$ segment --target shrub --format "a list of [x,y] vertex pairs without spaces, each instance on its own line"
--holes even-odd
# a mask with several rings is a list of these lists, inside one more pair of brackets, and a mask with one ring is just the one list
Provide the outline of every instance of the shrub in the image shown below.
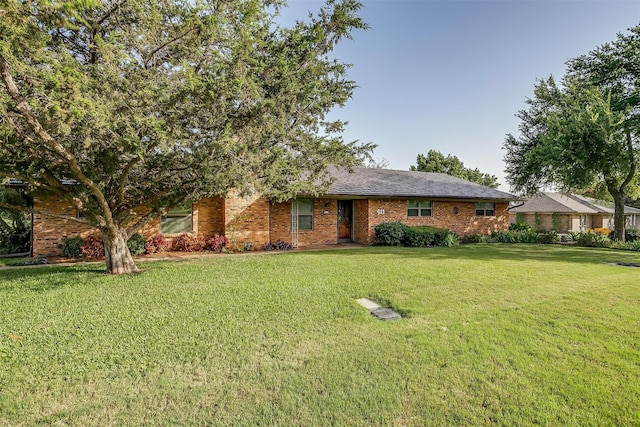
[[175,238],[172,245],[172,250],[176,251],[187,252],[195,252],[202,251],[204,247],[205,243],[203,238],[198,236],[193,236],[189,234],[185,233]]
[[[625,241],[628,242],[633,242],[637,240],[640,240],[640,230],[630,229],[625,229]],[[613,230],[608,235],[609,239],[613,240],[614,236],[614,230]]]
[[399,222],[385,222],[375,226],[375,235],[381,245],[386,246],[402,246],[408,226]]
[[629,241],[622,244],[620,248],[621,249],[636,251],[640,251],[640,240],[632,240],[634,241]]
[[602,227],[598,228],[589,229],[586,231],[595,234],[597,234],[601,236],[605,237],[610,235],[611,231],[609,228],[600,228]]
[[518,223],[511,223],[509,226],[509,230],[512,231],[523,231],[530,232],[531,230],[531,226],[527,223],[522,222]]
[[225,248],[228,243],[228,239],[223,235],[217,235],[217,234],[212,237],[205,240],[204,245],[204,249],[216,252],[222,252],[223,248]]
[[447,230],[447,232],[442,242],[441,246],[451,247],[460,245],[460,240],[458,236],[454,233]]
[[487,242],[487,236],[484,235],[479,233],[475,233],[477,234],[473,234],[465,236],[461,239],[461,243],[468,244],[480,243],[484,243]]
[[625,232],[625,241],[632,242],[636,242],[634,241],[640,240],[640,230],[632,229],[626,229]]
[[20,223],[13,229],[4,231],[0,231],[0,254],[11,254],[28,252],[30,249],[30,240],[31,232],[30,227],[26,224]]
[[284,251],[293,250],[293,246],[289,243],[281,240],[278,240],[274,242],[270,242],[264,245],[262,249],[265,251],[275,251],[273,250]]
[[80,236],[76,236],[71,238],[67,237],[63,237],[61,242],[57,246],[61,251],[61,256],[68,258],[79,258],[82,253],[81,249],[83,245],[83,240]]
[[403,246],[412,247],[428,247],[433,246],[435,238],[435,233],[431,230],[422,229],[418,227],[408,227],[405,232],[402,241]]
[[139,255],[145,253],[145,240],[143,236],[139,233],[135,233],[135,234],[131,236],[127,242],[127,245],[131,254],[134,255]]
[[537,233],[537,242],[543,244],[551,244],[556,242],[559,241],[559,237],[557,232],[553,231],[539,233]]
[[588,231],[577,234],[579,235],[576,238],[576,244],[580,246],[593,247],[601,247],[605,248],[611,246],[611,240],[607,237],[600,234],[594,233]]
[[494,231],[491,235],[488,241],[494,243],[538,243],[538,233],[530,231]]
[[170,242],[167,241],[162,234],[156,234],[150,239],[145,242],[144,247],[146,254],[161,253],[167,251],[171,246]]
[[83,241],[81,249],[82,256],[86,258],[101,258],[105,256],[105,250],[103,241],[101,235],[96,233],[94,233],[87,236]]

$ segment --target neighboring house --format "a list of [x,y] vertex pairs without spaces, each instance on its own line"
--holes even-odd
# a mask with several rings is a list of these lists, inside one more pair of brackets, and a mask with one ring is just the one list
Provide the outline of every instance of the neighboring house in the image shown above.
[[[612,203],[601,202],[594,199],[573,194],[543,192],[525,200],[524,204],[512,207],[510,211],[510,222],[516,222],[516,215],[521,212],[523,221],[535,228],[537,215],[540,230],[554,230],[554,215],[559,226],[556,231],[562,233],[583,231],[595,228],[606,228],[613,229],[614,215],[614,207]],[[625,206],[626,227],[630,229],[640,229],[640,209]]]
[[[193,204],[176,209],[147,226],[141,232],[147,238],[159,232],[170,238],[186,232],[209,238],[215,234],[225,235],[234,247],[252,246],[259,249],[266,243],[280,240],[292,243],[295,247],[319,244],[335,244],[341,242],[353,242],[361,244],[375,244],[375,226],[384,222],[400,221],[408,225],[426,225],[450,229],[460,235],[479,233],[489,234],[493,231],[507,229],[509,222],[508,206],[511,201],[519,200],[516,196],[444,174],[369,168],[357,168],[351,173],[340,170],[332,170],[335,180],[325,195],[315,198],[302,195],[291,201],[279,203],[257,195],[249,197],[205,198]],[[56,246],[64,236],[86,235],[93,230],[79,223],[35,214],[33,225],[33,254],[54,255],[60,253]],[[45,209],[59,214],[76,215],[74,208],[55,198],[34,200],[34,207],[39,210]]]

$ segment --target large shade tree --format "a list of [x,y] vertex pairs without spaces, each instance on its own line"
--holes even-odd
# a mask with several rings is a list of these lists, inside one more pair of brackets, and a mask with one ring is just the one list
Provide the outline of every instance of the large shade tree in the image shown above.
[[352,167],[373,147],[342,141],[343,122],[326,120],[328,111],[347,102],[356,86],[346,75],[348,65],[332,58],[332,51],[338,42],[367,25],[356,15],[361,4],[353,0],[331,0],[316,14],[286,29],[276,23],[284,0],[42,0],[36,1],[0,0],[0,177],[10,177],[29,184],[35,191],[53,194],[73,204],[83,215],[68,220],[86,222],[102,231],[108,273],[128,273],[138,271],[126,245],[128,237],[171,208],[204,196],[223,196],[231,189],[261,192],[281,201],[301,192],[316,193],[327,183],[326,165]]
[[435,150],[429,150],[427,155],[418,154],[416,161],[416,165],[411,165],[410,170],[415,171],[443,173],[457,177],[489,187],[494,188],[498,188],[498,181],[497,177],[488,173],[484,173],[476,168],[469,168],[465,167],[463,162],[456,156],[450,155],[446,156],[439,151]]
[[519,136],[508,135],[504,143],[507,178],[514,190],[526,194],[533,194],[543,187],[556,186],[565,191],[592,191],[604,198],[612,199],[615,207],[614,222],[616,240],[624,240],[625,230],[624,207],[625,197],[638,191],[638,173],[640,120],[640,27],[634,27],[628,35],[619,34],[617,40],[599,47],[588,54],[568,61],[567,73],[559,84],[551,77],[537,82],[533,98],[527,100],[528,108],[519,112],[516,116],[520,119]]

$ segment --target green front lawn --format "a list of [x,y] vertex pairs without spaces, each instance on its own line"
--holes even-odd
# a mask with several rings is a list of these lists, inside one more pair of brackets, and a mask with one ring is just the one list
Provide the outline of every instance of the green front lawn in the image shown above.
[[[558,246],[482,244],[448,248],[418,249],[373,247],[353,250],[224,256],[189,261],[141,263],[144,274],[125,277],[104,276],[102,265],[0,269],[0,426],[29,425],[392,425],[640,425],[640,269],[607,265],[613,261],[639,262],[639,253]],[[354,301],[365,296],[402,313],[406,318],[395,322],[378,321]]]

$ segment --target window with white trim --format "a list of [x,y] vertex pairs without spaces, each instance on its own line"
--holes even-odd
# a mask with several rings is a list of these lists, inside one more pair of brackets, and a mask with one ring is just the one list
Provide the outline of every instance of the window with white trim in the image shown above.
[[193,228],[192,219],[192,204],[190,202],[169,211],[160,218],[160,232],[163,234],[179,234],[192,232]]
[[491,202],[477,202],[476,205],[476,216],[495,216],[495,203]]
[[292,200],[292,208],[291,213],[292,227],[293,229],[294,217],[297,211],[297,218],[298,230],[305,231],[309,231],[313,230],[314,216],[314,199],[308,199],[303,198]]
[[407,200],[407,217],[425,217],[432,216],[432,201],[428,200]]

